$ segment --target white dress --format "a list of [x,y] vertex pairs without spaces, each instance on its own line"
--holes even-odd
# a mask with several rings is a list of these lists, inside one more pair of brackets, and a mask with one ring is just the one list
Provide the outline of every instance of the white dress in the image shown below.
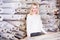
[[31,37],[30,36],[31,33],[41,32],[41,31],[45,33],[46,33],[44,29],[43,31],[43,27],[42,29],[43,26],[40,15],[35,15],[37,14],[31,15],[29,14],[28,13],[26,22],[27,26],[27,36]]

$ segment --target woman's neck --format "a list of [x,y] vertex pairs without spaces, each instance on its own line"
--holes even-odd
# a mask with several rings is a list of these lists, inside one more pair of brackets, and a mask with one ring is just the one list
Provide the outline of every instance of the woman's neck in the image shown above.
[[28,13],[31,15],[38,15],[38,13]]

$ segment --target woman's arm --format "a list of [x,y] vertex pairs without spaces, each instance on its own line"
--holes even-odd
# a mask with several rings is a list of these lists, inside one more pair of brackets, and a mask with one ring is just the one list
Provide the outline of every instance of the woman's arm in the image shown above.
[[40,21],[41,31],[46,34],[48,33],[43,29],[43,26],[42,21],[40,16]]
[[30,36],[30,20],[29,22],[30,18],[29,20],[29,15],[27,15],[26,23],[27,35],[29,38]]

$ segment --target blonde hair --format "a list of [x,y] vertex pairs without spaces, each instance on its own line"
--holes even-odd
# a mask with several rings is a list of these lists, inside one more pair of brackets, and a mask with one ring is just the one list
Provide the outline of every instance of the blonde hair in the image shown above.
[[38,3],[32,3],[31,8],[30,6],[29,14],[33,14],[32,11],[32,9],[33,5],[38,7],[38,11],[37,14],[39,14],[39,7]]

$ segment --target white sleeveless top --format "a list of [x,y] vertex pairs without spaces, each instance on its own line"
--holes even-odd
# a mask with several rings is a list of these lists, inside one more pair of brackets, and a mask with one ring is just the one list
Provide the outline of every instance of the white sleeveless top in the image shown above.
[[42,32],[47,33],[43,30],[42,26],[43,28],[43,26],[40,15],[34,15],[36,14],[32,15],[28,14],[27,17],[27,22],[26,20],[27,26],[27,36],[30,36],[31,33],[34,33],[44,31]]

